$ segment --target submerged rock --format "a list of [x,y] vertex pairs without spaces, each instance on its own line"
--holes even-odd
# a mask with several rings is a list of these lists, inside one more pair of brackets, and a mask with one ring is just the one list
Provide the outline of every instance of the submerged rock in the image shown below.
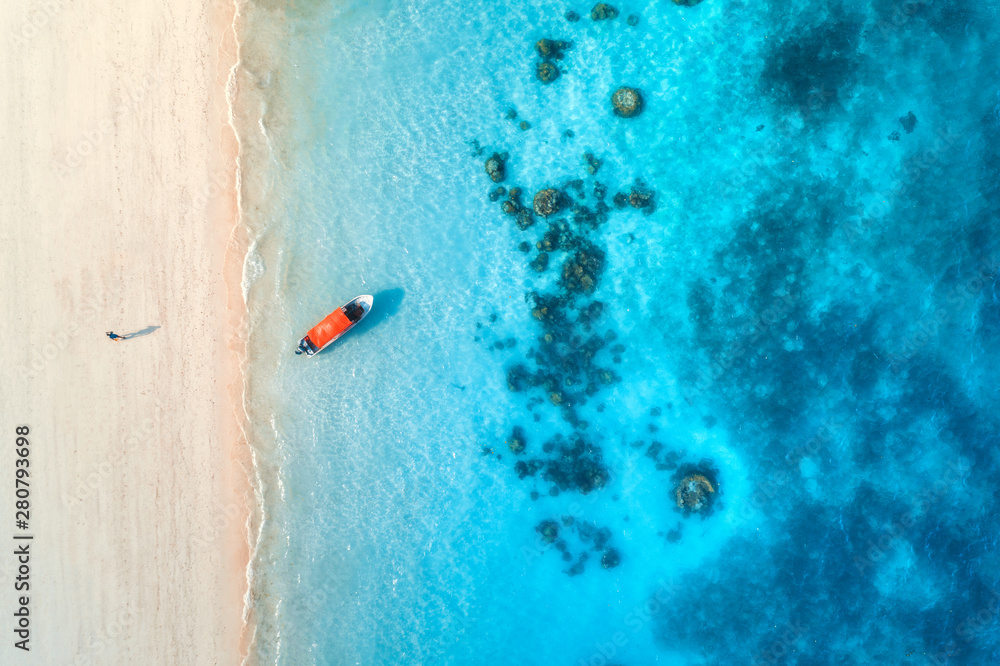
[[626,118],[631,118],[640,114],[643,109],[643,99],[641,93],[638,89],[627,87],[621,87],[614,92],[611,99],[615,115]]
[[917,123],[917,118],[912,112],[908,112],[907,116],[900,117],[899,120],[903,128],[907,134],[912,133]]
[[[606,527],[600,527],[594,534],[593,538],[594,550],[603,550],[610,540],[612,536],[611,530]],[[617,500],[617,495],[615,499]]]
[[562,238],[563,230],[565,223],[550,223],[548,228],[540,241],[536,242],[536,248],[546,252],[551,252],[560,249],[560,245]]
[[643,187],[633,187],[628,197],[628,202],[630,206],[637,209],[641,209],[647,214],[655,210],[654,193]]
[[544,272],[548,266],[549,260],[549,255],[545,252],[540,252],[536,258],[532,261],[531,266],[536,272]]
[[[578,317],[578,322],[583,326],[585,330],[590,330],[591,326],[600,318],[604,310],[604,304],[599,301],[594,301],[588,306],[580,310]],[[594,345],[589,341],[581,350],[586,358],[591,358],[596,350],[594,347],[600,348],[604,344],[602,340],[598,339],[598,345]]]
[[695,513],[706,511],[710,508],[716,491],[709,479],[701,474],[691,474],[682,478],[675,490],[675,499],[677,506],[686,512]]
[[633,14],[628,16],[626,21],[628,25],[633,27],[637,25],[640,21],[640,16]]
[[590,293],[595,289],[600,275],[603,269],[604,255],[603,251],[588,243],[564,263],[562,273],[562,285],[568,291]]
[[562,491],[575,490],[583,494],[587,494],[592,491],[604,487],[609,479],[609,470],[602,464],[600,449],[579,437],[569,444],[560,446],[558,456],[547,461],[543,478],[557,485]]
[[524,432],[522,428],[516,425],[513,429],[508,442],[508,447],[513,454],[517,455],[523,452],[526,446],[526,440]]
[[585,153],[583,157],[586,167],[587,173],[595,176],[603,162],[590,153]]
[[616,18],[618,15],[618,10],[612,6],[605,3],[598,3],[591,9],[590,16],[593,21],[608,20]]
[[532,226],[535,222],[534,216],[531,210],[523,206],[520,200],[521,189],[517,187],[513,187],[508,194],[508,199],[501,204],[501,208],[504,213],[515,218],[515,222],[520,230],[525,230]]
[[531,211],[525,208],[521,208],[517,213],[515,218],[515,222],[519,229],[525,230],[533,225],[535,221]]
[[562,209],[564,203],[562,193],[558,190],[554,188],[547,188],[538,192],[533,199],[533,207],[536,214],[547,217],[556,213]]
[[536,78],[544,84],[548,84],[553,82],[560,77],[560,72],[557,66],[553,63],[547,60],[544,60],[537,63],[536,70]]
[[554,520],[544,520],[537,525],[535,529],[540,534],[543,541],[548,544],[555,542],[559,534],[559,526]]
[[524,390],[531,385],[531,374],[526,366],[522,364],[516,364],[507,371],[507,379],[508,389],[513,392],[519,392]]
[[700,4],[701,0],[673,0],[674,4],[681,6],[694,6]]
[[543,38],[536,42],[535,48],[540,57],[544,59],[554,59],[558,60],[564,58],[564,50],[572,47],[572,42]]
[[521,121],[519,125],[520,130],[525,131],[531,128],[531,124],[529,122],[525,121]]
[[505,162],[507,158],[507,154],[494,153],[491,157],[486,160],[485,165],[485,170],[493,182],[498,183],[502,182],[505,178]]
[[528,476],[534,476],[542,466],[541,462],[537,460],[531,460],[525,461],[521,460],[516,463],[514,467],[515,472],[518,476],[522,480]]
[[564,18],[569,22],[577,22],[580,20],[580,16],[577,12],[569,10],[564,14]]
[[601,564],[604,569],[610,569],[616,567],[620,562],[620,556],[617,550],[613,548],[609,548],[603,555],[601,560]]

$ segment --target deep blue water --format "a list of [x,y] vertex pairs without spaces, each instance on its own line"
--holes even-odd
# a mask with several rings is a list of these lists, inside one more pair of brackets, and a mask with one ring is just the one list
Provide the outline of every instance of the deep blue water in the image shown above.
[[[615,2],[619,17],[595,22],[579,2],[386,2],[314,3],[285,10],[281,101],[294,123],[273,129],[273,214],[248,218],[255,243],[246,268],[252,327],[248,401],[265,519],[255,558],[256,651],[264,664],[988,664],[1000,661],[1000,557],[997,553],[1000,302],[1000,21],[991,3],[871,3]],[[314,359],[293,356],[296,340],[330,310],[362,292],[375,295],[375,308],[359,329]],[[694,473],[712,483],[710,511],[684,512],[677,505],[677,483]],[[538,39],[569,40],[553,83],[535,77]],[[504,188],[524,191],[505,213],[484,165],[493,154],[506,154]],[[611,93],[622,85],[641,90],[644,110],[632,119],[612,113]],[[557,189],[564,206],[548,218],[530,212],[536,192]]]

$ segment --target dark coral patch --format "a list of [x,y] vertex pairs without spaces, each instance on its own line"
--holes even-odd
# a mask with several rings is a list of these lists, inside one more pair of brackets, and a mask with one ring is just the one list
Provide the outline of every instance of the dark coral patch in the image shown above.
[[779,102],[794,107],[806,117],[829,109],[838,104],[839,96],[853,81],[858,68],[857,48],[860,38],[860,24],[843,20],[821,24],[787,36],[776,44],[768,54],[764,70],[761,76],[761,87]]

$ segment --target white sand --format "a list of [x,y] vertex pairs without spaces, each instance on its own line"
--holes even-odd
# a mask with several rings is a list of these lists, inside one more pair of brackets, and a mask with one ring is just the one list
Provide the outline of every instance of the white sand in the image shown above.
[[[223,92],[233,53],[232,7],[203,0],[93,0],[10,0],[0,14],[0,128],[3,132],[0,184],[0,578],[0,664],[233,664],[241,661],[247,554],[246,445],[241,441],[233,399],[241,392],[237,355],[242,308],[237,282],[242,253],[235,235],[233,141]],[[14,526],[15,427],[19,425],[31,426],[30,529],[22,532]],[[31,534],[30,592],[15,593],[14,533]],[[13,615],[18,594],[30,596],[30,656],[14,648]],[[152,332],[118,344],[103,332],[131,333],[153,326]]]

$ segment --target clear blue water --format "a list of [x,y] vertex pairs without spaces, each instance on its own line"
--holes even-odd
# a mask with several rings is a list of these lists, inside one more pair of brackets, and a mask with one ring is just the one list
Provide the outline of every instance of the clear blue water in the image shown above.
[[[615,3],[621,16],[599,23],[577,2],[320,2],[285,10],[284,79],[292,121],[285,134],[274,129],[272,214],[250,221],[255,240],[246,278],[252,320],[248,399],[265,518],[254,560],[255,650],[264,664],[988,664],[1000,652],[997,465],[1000,316],[997,288],[1000,157],[1000,20],[990,3],[748,3],[707,0],[693,9],[662,0]],[[483,164],[495,152],[508,152],[504,185],[533,193],[551,186],[596,213],[595,183],[607,186],[605,219],[579,223],[568,209],[523,231],[501,209]],[[296,340],[330,310],[362,292],[375,295],[375,308],[360,329],[312,360],[293,355]],[[534,271],[535,245],[556,219],[567,223],[562,240],[604,256],[593,293],[569,293],[561,274],[576,249],[551,251],[546,271]],[[694,468],[716,485],[711,515],[684,515],[674,501],[679,476]],[[550,86],[535,80],[535,42],[542,37],[572,41]],[[641,89],[646,105],[638,118],[615,117],[609,96],[621,84]],[[655,195],[652,213],[612,203],[638,179]],[[563,320],[543,326],[528,293],[562,297]],[[509,390],[509,371],[522,363],[528,375],[520,392]],[[559,544],[546,542],[537,528],[548,519],[559,525]],[[527,450],[515,456],[508,446],[514,427],[522,428]],[[577,317],[595,299],[604,309],[590,324]],[[518,461],[537,461],[535,474],[518,478]],[[602,161],[595,176],[586,171],[585,152]],[[621,563],[606,570],[601,561],[613,548]],[[579,436],[587,453],[566,454]]]

